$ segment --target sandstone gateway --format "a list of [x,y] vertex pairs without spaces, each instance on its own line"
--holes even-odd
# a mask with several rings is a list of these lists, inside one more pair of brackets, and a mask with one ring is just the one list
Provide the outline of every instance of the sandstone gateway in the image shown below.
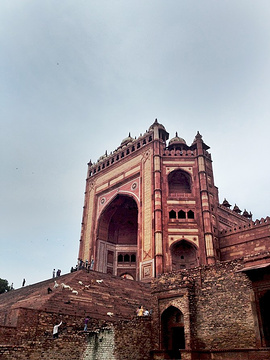
[[[164,126],[156,120],[145,133],[137,138],[126,137],[115,151],[100,157],[96,163],[89,162],[88,166],[78,262],[82,269],[57,278],[58,287],[54,287],[54,278],[0,295],[0,358],[6,360],[20,359],[91,360],[210,359],[270,359],[270,256],[269,252],[270,232],[270,218],[253,221],[251,213],[231,205],[226,199],[219,203],[218,190],[214,183],[212,164],[209,149],[198,132],[191,146],[177,135],[169,140],[169,135]],[[64,322],[58,339],[52,340],[52,327],[60,321]],[[141,305],[151,311],[149,316],[136,317],[136,309]],[[83,331],[84,316],[90,316],[87,333]],[[53,292],[47,293],[47,287],[52,287]]]

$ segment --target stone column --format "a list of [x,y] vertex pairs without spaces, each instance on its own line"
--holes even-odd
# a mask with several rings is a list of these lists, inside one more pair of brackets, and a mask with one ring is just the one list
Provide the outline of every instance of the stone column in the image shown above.
[[202,136],[198,133],[195,138],[197,145],[197,151],[198,171],[200,191],[200,196],[202,212],[203,224],[204,238],[206,254],[206,259],[208,264],[212,264],[215,263],[215,258],[213,241],[214,237],[213,236],[211,219],[210,204],[207,182],[206,166],[205,157],[204,153],[203,146]]

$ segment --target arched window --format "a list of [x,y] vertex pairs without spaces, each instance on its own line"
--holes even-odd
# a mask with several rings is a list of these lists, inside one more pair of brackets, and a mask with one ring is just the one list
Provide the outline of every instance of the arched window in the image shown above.
[[124,254],[124,262],[129,262],[130,261],[130,257],[127,253],[125,256]]
[[186,213],[182,210],[181,209],[178,213],[178,219],[185,219],[186,217]]
[[191,210],[189,210],[187,214],[188,215],[188,219],[194,219],[194,212]]
[[120,254],[118,256],[118,262],[123,262],[123,256],[124,255]]
[[131,262],[136,262],[136,256],[137,255],[133,254],[131,256]]
[[172,219],[176,219],[176,212],[173,210],[172,209],[169,213],[169,218]]
[[168,176],[169,194],[182,193],[191,193],[191,178],[189,174],[184,171],[180,170],[176,170],[171,172]]

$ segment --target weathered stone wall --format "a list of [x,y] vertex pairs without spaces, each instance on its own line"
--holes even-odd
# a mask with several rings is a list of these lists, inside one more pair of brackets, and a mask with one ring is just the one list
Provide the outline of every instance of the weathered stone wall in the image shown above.
[[109,359],[112,360],[116,360],[115,353],[114,333],[113,328],[102,328],[88,334],[86,340],[87,340],[87,344],[81,358],[83,360],[105,360]]
[[236,272],[239,268],[237,263],[223,263],[215,266],[204,268],[199,271],[199,276],[196,281],[194,296],[190,305],[191,309],[191,316],[195,321],[196,326],[193,327],[194,348],[210,348],[218,349],[251,348],[255,347],[256,342],[255,335],[255,325],[252,310],[251,303],[253,292],[250,281],[245,274],[241,272]]
[[[197,268],[187,271],[181,271],[163,275],[153,284],[153,288],[156,298],[155,312],[152,321],[158,325],[160,317],[165,308],[161,308],[162,299],[167,291],[167,306],[172,305],[177,307],[183,312],[186,326],[186,320],[189,316],[190,322],[190,334],[191,340],[190,349],[221,349],[254,348],[256,345],[255,332],[255,324],[252,311],[251,302],[253,292],[250,281],[245,274],[239,271],[242,267],[240,261],[220,263],[216,265]],[[180,288],[183,293],[185,286],[189,296],[189,310],[182,305],[177,306],[176,293]],[[154,349],[158,349],[160,333],[154,332]]]
[[[0,326],[0,337],[1,341],[0,344],[5,344],[5,345],[10,343],[10,339],[16,339],[16,328],[12,327],[10,327]],[[15,344],[15,341],[12,343]],[[1,356],[0,358],[1,360]],[[18,345],[18,342],[17,343]]]
[[[250,280],[242,270],[244,266],[241,259],[208,266],[164,274],[154,281],[152,287],[152,315],[148,317],[135,317],[129,320],[117,320],[109,317],[102,319],[90,319],[87,332],[83,332],[84,322],[84,316],[65,314],[58,309],[57,312],[20,308],[6,317],[6,326],[0,326],[0,336],[1,340],[0,355],[1,360],[76,360],[150,360],[154,353],[156,359],[166,359],[161,350],[161,343],[162,331],[161,316],[171,305],[182,311],[184,322],[184,330],[186,350],[182,354],[182,359],[191,359],[196,352],[197,359],[228,359],[227,354],[234,353],[232,359],[245,359],[242,354],[250,354],[256,347],[257,322],[251,305],[254,295]],[[63,322],[59,330],[59,339],[53,340],[52,335],[53,326],[61,321]],[[261,359],[257,353],[249,359]]]
[[[28,309],[18,309],[17,327],[0,327],[1,340],[2,346],[0,349],[1,360],[37,360],[41,359],[48,360],[92,360],[113,359],[113,347],[114,339],[113,332],[108,330],[105,332],[104,328],[109,329],[113,325],[101,320],[90,319],[88,327],[88,332],[83,332],[84,322],[84,318],[68,315]],[[62,324],[59,328],[59,339],[53,339],[52,334],[53,326],[62,320]],[[104,336],[98,338],[98,341],[94,340],[98,333]],[[108,338],[107,333],[113,335]],[[105,353],[106,358],[100,355]],[[108,351],[104,351],[107,347]]]
[[[4,331],[1,337],[2,345],[0,349],[1,360],[83,360],[150,360],[151,342],[151,317],[135,318],[129,321],[124,321],[117,323],[102,320],[90,319],[87,332],[83,332],[84,322],[84,318],[58,313],[47,312],[28,309],[18,309],[17,327],[0,327]],[[53,326],[62,320],[62,324],[59,328],[59,339],[53,339],[52,334]],[[16,344],[16,338],[20,340]]]
[[152,348],[151,337],[151,316],[143,317],[137,317],[130,321],[123,322],[116,324],[115,329],[115,352],[116,356],[115,359],[120,360],[151,360],[150,353]]

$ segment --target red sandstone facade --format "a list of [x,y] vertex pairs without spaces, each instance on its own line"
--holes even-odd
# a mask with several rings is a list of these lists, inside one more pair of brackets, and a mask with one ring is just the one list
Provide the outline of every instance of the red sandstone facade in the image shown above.
[[[145,281],[172,270],[188,269],[201,265],[214,264],[218,261],[238,258],[244,255],[258,252],[256,248],[267,250],[267,241],[269,237],[269,226],[262,226],[260,232],[259,246],[254,244],[254,232],[250,214],[245,210],[242,215],[237,205],[231,210],[231,206],[226,200],[219,205],[218,190],[214,183],[211,155],[200,134],[196,135],[193,143],[189,146],[177,135],[168,142],[169,136],[164,126],[160,124],[156,120],[145,134],[136,139],[130,136],[122,141],[121,145],[112,153],[100,157],[96,164],[89,163],[80,243],[79,260],[90,263],[94,259],[94,269],[98,271]],[[231,235],[237,229],[242,229],[241,242]],[[258,232],[259,225],[254,230]]]

